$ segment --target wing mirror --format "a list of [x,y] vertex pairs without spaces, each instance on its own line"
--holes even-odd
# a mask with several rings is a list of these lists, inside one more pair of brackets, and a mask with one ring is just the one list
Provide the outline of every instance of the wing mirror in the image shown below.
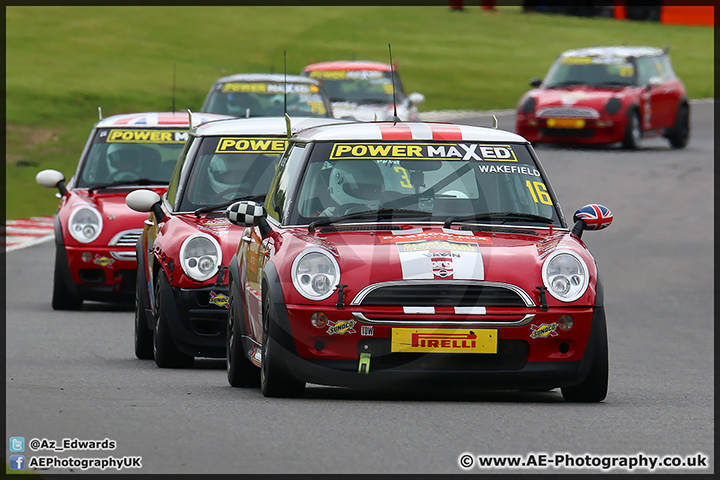
[[58,188],[61,195],[65,195],[67,191],[65,184],[65,179],[64,175],[60,172],[56,170],[51,169],[47,169],[39,172],[36,176],[36,182],[40,185],[49,188]]
[[125,201],[128,207],[139,212],[153,212],[155,215],[158,222],[162,221],[166,217],[161,207],[161,196],[152,190],[140,189],[131,192],[127,195]]
[[413,92],[408,96],[408,100],[409,100],[411,104],[416,105],[423,103],[425,100],[425,96],[422,94],[417,92]]
[[662,84],[662,79],[658,76],[653,76],[648,79],[648,87],[654,87],[658,86]]
[[225,212],[226,216],[231,223],[237,226],[244,227],[258,227],[263,238],[270,234],[270,229],[266,219],[267,215],[263,205],[250,201],[239,201],[228,206]]
[[542,84],[542,80],[538,78],[534,77],[530,80],[530,85],[533,87],[537,88],[538,87]]
[[613,221],[613,213],[606,207],[599,204],[589,204],[580,208],[574,213],[573,218],[574,226],[571,232],[580,239],[584,230],[599,230],[604,229],[611,225]]

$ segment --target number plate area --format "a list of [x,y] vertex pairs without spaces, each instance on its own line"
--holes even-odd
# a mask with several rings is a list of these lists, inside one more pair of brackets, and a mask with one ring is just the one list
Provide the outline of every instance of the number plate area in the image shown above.
[[552,128],[569,128],[580,129],[585,126],[585,120],[583,119],[552,118],[547,119],[547,127]]
[[459,329],[437,328],[393,328],[391,332],[391,351],[395,353],[480,353],[493,354],[497,353],[497,329]]

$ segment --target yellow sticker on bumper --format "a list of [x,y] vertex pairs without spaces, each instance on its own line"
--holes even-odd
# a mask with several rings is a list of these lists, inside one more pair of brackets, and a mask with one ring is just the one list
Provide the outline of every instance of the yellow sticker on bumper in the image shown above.
[[391,351],[405,353],[497,353],[497,329],[459,329],[437,328],[393,328],[391,334]]
[[549,118],[547,121],[547,126],[550,128],[571,128],[580,129],[585,126],[585,119],[577,119],[555,118]]

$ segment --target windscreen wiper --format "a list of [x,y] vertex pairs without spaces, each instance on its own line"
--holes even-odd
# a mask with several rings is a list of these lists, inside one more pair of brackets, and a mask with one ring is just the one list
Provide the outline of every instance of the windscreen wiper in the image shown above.
[[139,185],[166,185],[170,182],[166,180],[155,180],[144,178],[140,178],[142,179],[124,180],[118,181],[110,183],[102,184],[93,186],[88,189],[88,193],[92,193],[95,191],[112,187],[118,186]]
[[503,224],[507,220],[529,220],[535,222],[549,223],[550,224],[554,223],[553,219],[546,217],[529,213],[513,212],[489,212],[487,213],[481,213],[457,217],[457,216],[448,217],[444,223],[444,228],[449,229],[453,222],[461,222],[459,223],[475,220],[498,219],[503,220]]
[[267,194],[260,194],[258,195],[247,195],[236,197],[229,201],[217,204],[200,207],[195,210],[194,213],[196,217],[200,217],[201,214],[225,208],[234,203],[240,201],[244,200],[257,201],[264,201]]
[[561,82],[546,86],[548,87],[546,88],[555,88],[569,86],[586,84],[586,82],[580,81],[564,81],[566,82]]
[[329,225],[334,223],[352,219],[366,217],[377,217],[378,221],[382,217],[391,217],[397,214],[401,215],[418,216],[431,216],[431,212],[422,211],[418,210],[402,209],[383,208],[381,209],[369,210],[351,213],[337,217],[328,217],[317,220],[308,225],[308,230],[310,233],[314,232],[317,227],[322,226]]

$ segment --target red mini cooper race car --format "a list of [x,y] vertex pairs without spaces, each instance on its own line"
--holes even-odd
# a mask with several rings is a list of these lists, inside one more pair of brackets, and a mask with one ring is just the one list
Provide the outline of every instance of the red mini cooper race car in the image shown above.
[[[134,290],[136,265],[135,244],[142,230],[144,216],[130,210],[125,204],[125,197],[129,192],[142,186],[151,188],[158,193],[164,193],[181,149],[188,137],[188,113],[172,112],[152,112],[117,115],[100,120],[93,128],[79,162],[74,176],[65,184],[65,176],[57,170],[43,170],[36,175],[37,183],[48,188],[59,188],[61,200],[55,220],[56,254],[52,306],[56,310],[80,310],[84,299],[100,301],[131,301]],[[229,117],[223,115],[202,114],[193,118],[197,123]]]
[[[137,268],[135,326],[135,354],[140,359],[153,359],[161,367],[189,367],[196,357],[224,357],[227,308],[227,263],[242,237],[242,231],[229,223],[223,212],[228,205],[241,199],[261,200],[265,198],[279,159],[285,150],[289,127],[283,117],[249,118],[207,123],[192,130],[187,143],[179,158],[167,192],[162,198],[157,191],[139,190],[127,195],[126,202],[131,209],[145,213],[146,222],[137,242]],[[292,123],[294,128],[339,121],[327,118],[295,118]]]
[[393,74],[391,65],[387,63],[364,61],[328,61],[309,65],[304,68],[302,74],[319,82],[332,103],[333,115],[338,118],[348,118],[360,121],[393,120],[395,109],[399,118],[404,121],[419,121],[417,105],[425,101],[424,95],[416,92],[407,95],[397,71],[394,72],[396,109],[393,104]]
[[593,47],[563,52],[555,61],[544,80],[533,79],[530,84],[536,88],[526,93],[517,104],[516,132],[534,143],[545,142],[600,144],[620,142],[624,148],[635,149],[640,145],[641,139],[662,135],[668,140],[672,148],[686,147],[690,133],[690,108],[683,84],[673,72],[667,52],[656,48],[646,47]]
[[604,229],[613,221],[609,209],[592,203],[577,211],[569,230],[545,173],[530,143],[516,134],[494,129],[451,124],[378,122],[322,126],[301,131],[291,139],[264,204],[244,200],[231,205],[226,212],[231,223],[247,227],[230,267],[227,364],[229,384],[248,387],[260,381],[265,396],[300,396],[307,382],[351,386],[397,385],[406,382],[461,380],[483,387],[509,389],[548,389],[560,387],[566,400],[599,401],[605,399],[608,377],[607,341],[602,286],[594,260],[580,238],[584,229]]

